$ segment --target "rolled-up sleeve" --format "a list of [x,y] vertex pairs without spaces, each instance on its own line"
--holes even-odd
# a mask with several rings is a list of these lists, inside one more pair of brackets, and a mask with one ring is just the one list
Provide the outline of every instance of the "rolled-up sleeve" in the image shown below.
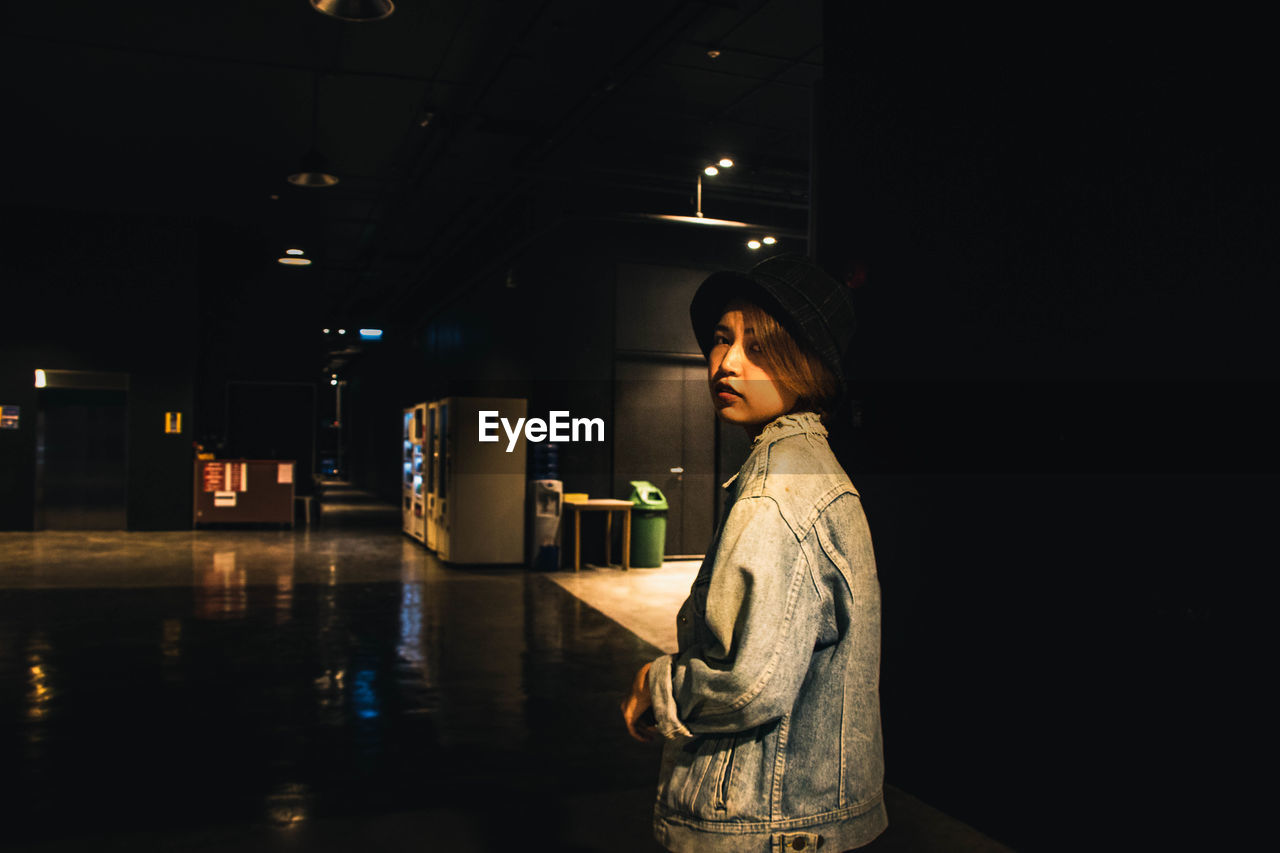
[[[693,633],[694,641],[678,653],[657,658],[650,668],[650,688],[659,731],[666,737],[744,731],[781,717],[791,709],[809,666],[816,639],[820,605],[804,553],[773,498],[762,496],[741,499],[732,506],[715,554],[705,601],[705,623]],[[699,618],[696,605],[689,618]]]

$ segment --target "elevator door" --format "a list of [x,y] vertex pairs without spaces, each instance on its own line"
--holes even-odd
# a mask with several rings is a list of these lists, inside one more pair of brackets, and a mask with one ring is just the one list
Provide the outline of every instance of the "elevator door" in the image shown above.
[[47,388],[41,390],[37,423],[36,484],[36,530],[127,529],[127,417],[126,392],[122,390]]
[[713,531],[717,488],[715,477],[716,418],[707,388],[705,367],[697,360],[689,362],[619,358],[615,370],[615,420],[614,495],[625,499],[631,492],[630,480],[647,480],[659,488],[668,502],[665,555],[703,554]]

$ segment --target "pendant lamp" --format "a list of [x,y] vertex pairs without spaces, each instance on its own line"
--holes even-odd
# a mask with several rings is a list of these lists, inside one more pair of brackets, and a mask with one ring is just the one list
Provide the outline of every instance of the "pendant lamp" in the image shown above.
[[287,180],[292,184],[302,187],[326,187],[336,185],[340,179],[328,171],[327,161],[314,146],[302,157],[299,171],[288,176]]
[[383,19],[391,15],[395,8],[392,0],[310,0],[312,7],[323,14],[348,22],[369,22]]
[[318,132],[318,106],[319,100],[318,81],[319,77],[317,73],[313,78],[312,143],[307,153],[303,155],[299,170],[287,177],[288,182],[300,187],[316,188],[333,186],[339,183],[339,179],[329,171],[327,161],[319,151],[316,144]]

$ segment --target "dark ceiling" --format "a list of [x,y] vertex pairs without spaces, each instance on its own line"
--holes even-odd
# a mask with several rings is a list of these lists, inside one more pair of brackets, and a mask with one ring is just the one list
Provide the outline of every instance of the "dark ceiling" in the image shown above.
[[[353,24],[318,14],[307,0],[225,0],[219,4],[139,0],[123,5],[81,0],[9,4],[3,35],[8,203],[61,209],[135,211],[230,222],[252,239],[249,262],[274,275],[302,274],[317,313],[340,322],[388,322],[398,311],[428,312],[445,279],[457,281],[457,259],[509,244],[537,225],[563,215],[691,214],[698,171],[709,160],[728,154],[737,164],[706,184],[703,207],[707,217],[745,220],[803,233],[806,220],[811,100],[822,62],[821,0],[614,0],[399,0],[390,18]],[[329,188],[298,188],[286,182],[313,146],[341,182]],[[300,272],[276,265],[277,255],[299,244],[316,263]]]

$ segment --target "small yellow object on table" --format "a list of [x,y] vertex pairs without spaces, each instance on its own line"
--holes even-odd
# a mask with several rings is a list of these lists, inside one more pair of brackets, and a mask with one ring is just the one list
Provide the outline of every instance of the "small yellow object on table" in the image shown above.
[[606,517],[605,550],[605,565],[613,565],[611,561],[611,541],[613,512],[623,512],[622,561],[621,566],[622,570],[629,570],[630,535],[632,502],[628,500],[606,499],[568,500],[566,495],[564,506],[574,512],[574,570],[579,572],[581,565],[580,528],[582,512],[593,511],[604,511],[608,513]]

